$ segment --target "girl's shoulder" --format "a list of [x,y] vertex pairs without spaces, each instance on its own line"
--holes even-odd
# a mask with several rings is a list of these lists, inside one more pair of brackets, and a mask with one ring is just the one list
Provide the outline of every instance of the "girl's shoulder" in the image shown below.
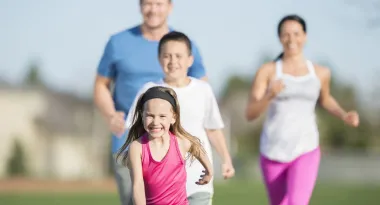
[[185,137],[179,134],[174,136],[176,137],[179,147],[181,148],[181,150],[187,151],[185,150],[189,150],[191,146],[191,142]]
[[128,159],[126,164],[128,169],[132,169],[131,160],[142,160],[142,141],[141,136],[140,138],[133,141],[128,147]]
[[137,139],[132,142],[129,146],[129,151],[134,151],[132,152],[140,151],[141,153],[143,141],[143,137],[141,137]]

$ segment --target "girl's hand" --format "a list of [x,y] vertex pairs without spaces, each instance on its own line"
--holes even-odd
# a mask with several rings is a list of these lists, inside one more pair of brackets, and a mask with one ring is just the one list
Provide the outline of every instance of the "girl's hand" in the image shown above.
[[197,182],[195,183],[199,185],[204,185],[209,183],[211,181],[212,177],[212,173],[207,172],[209,171],[203,170],[203,172],[204,174],[200,176],[202,178]]

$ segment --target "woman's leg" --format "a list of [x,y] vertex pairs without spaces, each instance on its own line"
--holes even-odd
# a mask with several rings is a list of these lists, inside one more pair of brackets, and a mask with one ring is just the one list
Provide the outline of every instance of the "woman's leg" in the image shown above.
[[308,205],[314,188],[318,173],[319,166],[320,162],[320,148],[315,149],[315,150],[305,154],[296,159],[290,166],[288,172],[288,195],[289,205]]
[[282,163],[274,161],[268,159],[261,155],[260,160],[260,161],[262,172],[268,195],[270,204],[273,205],[288,205],[287,192],[287,171],[289,164],[290,163]]

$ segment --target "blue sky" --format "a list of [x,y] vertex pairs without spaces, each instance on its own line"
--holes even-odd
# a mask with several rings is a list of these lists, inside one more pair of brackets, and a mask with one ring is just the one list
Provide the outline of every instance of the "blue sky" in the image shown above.
[[[264,52],[274,57],[282,50],[276,35],[276,27],[280,18],[289,13],[295,13],[304,17],[308,25],[308,41],[305,51],[306,56],[312,60],[327,59],[333,63],[337,77],[344,79],[357,85],[364,91],[371,89],[374,78],[375,69],[380,67],[378,56],[380,52],[380,29],[369,29],[366,23],[374,11],[363,9],[368,7],[347,4],[347,0],[289,0],[285,1],[277,0],[236,0],[232,1],[222,0],[175,0],[173,13],[169,21],[173,27],[188,34],[200,47],[211,83],[218,94],[230,74],[253,75],[257,67],[258,61]],[[26,1],[0,0],[0,25],[2,29],[0,33],[0,77],[14,83],[20,82],[24,76],[28,63],[37,57],[41,61],[43,77],[50,86],[62,90],[71,91],[81,95],[88,95],[91,91],[97,65],[108,37],[114,33],[135,25],[141,21],[138,4],[138,0],[67,0],[63,1],[45,0]]]

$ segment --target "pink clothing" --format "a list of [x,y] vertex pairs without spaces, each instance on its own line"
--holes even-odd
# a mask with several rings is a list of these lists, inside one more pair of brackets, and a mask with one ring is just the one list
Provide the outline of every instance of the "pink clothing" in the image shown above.
[[320,160],[320,149],[318,148],[310,152],[302,155],[293,161],[288,163],[284,163],[273,161],[261,155],[261,166],[270,202],[271,205],[308,205],[312,194],[317,177]]
[[186,175],[185,162],[180,151],[176,136],[170,133],[170,143],[168,151],[164,158],[160,161],[154,160],[150,151],[148,135],[147,134],[142,137],[142,166],[145,189],[145,192],[147,205],[188,205],[186,190]]

